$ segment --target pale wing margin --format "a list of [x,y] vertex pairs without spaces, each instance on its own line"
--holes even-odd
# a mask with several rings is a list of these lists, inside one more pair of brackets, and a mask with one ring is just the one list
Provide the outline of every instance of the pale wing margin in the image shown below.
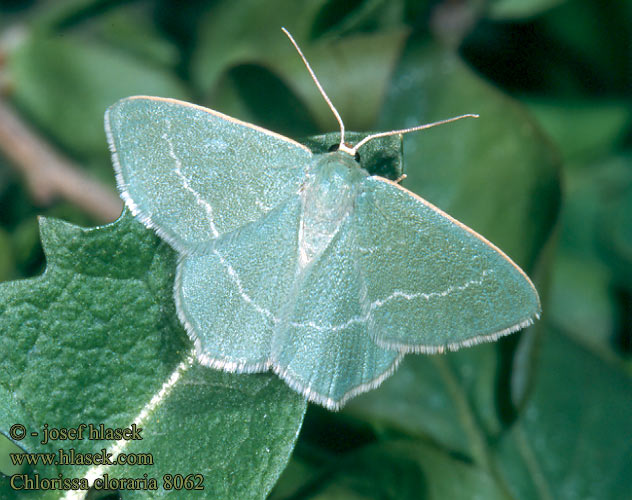
[[288,138],[208,109],[177,100],[153,97],[137,96],[121,100],[108,109],[105,116],[105,127],[113,159],[119,191],[129,209],[149,227],[153,228],[175,248],[182,252],[189,252],[197,246],[251,221],[256,220],[296,192],[302,183],[312,155],[309,149]]
[[367,284],[367,315],[371,335],[378,345],[404,352],[441,352],[496,339],[530,325],[540,312],[540,304],[537,292],[529,278],[509,257],[481,236],[413,193],[390,181],[377,177],[367,177],[362,194],[358,196],[354,215],[362,270]]

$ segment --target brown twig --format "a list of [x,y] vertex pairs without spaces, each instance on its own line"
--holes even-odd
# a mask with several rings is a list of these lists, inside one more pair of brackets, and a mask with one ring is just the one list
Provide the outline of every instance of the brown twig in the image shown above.
[[0,150],[25,177],[32,195],[37,202],[47,204],[57,197],[62,197],[81,208],[98,219],[107,222],[114,220],[121,214],[122,202],[115,193],[88,177],[78,166],[58,152],[35,132],[4,100],[0,98]]

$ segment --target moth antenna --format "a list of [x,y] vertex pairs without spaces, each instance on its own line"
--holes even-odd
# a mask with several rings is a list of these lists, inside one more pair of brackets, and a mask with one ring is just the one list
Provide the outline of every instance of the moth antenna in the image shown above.
[[465,114],[459,116],[413,127],[391,131],[383,132],[370,135],[358,142],[352,149],[354,155],[360,147],[369,141],[376,138],[389,136],[399,134],[403,134],[430,128],[440,125],[452,122],[465,118],[479,118],[479,114]]
[[297,51],[321,94],[331,110],[339,124],[341,137],[339,147],[340,150],[355,156],[357,148],[352,149],[347,147],[344,142],[345,130],[344,124],[339,113],[327,95],[299,46],[287,29],[282,26],[282,30],[287,36]]

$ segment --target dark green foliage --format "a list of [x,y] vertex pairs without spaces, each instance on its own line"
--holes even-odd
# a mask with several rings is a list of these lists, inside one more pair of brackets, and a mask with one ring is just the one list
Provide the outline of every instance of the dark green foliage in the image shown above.
[[[543,319],[530,329],[497,342],[441,356],[407,356],[396,374],[378,389],[354,399],[340,414],[310,407],[288,464],[306,406],[273,375],[228,375],[195,365],[187,367],[172,391],[145,421],[144,441],[130,443],[127,452],[154,452],[156,466],[109,468],[113,478],[201,472],[206,478],[204,492],[172,492],[172,498],[372,499],[444,498],[535,499],[632,498],[632,404],[632,125],[629,45],[632,4],[618,0],[497,0],[482,2],[225,0],[43,1],[1,3],[0,9],[0,53],[0,82],[6,82],[2,96],[44,139],[85,167],[85,174],[114,185],[102,124],[104,108],[130,93],[184,98],[296,138],[320,133],[324,149],[337,140],[336,123],[280,27],[287,26],[302,47],[349,130],[381,130],[407,127],[467,112],[482,116],[404,137],[404,166],[398,154],[389,154],[384,175],[396,180],[405,171],[404,185],[473,228],[503,249],[534,278],[543,301]],[[29,427],[72,426],[85,421],[126,427],[189,355],[191,346],[177,320],[171,294],[175,261],[172,251],[127,214],[111,225],[85,230],[49,217],[87,226],[99,224],[66,200],[33,203],[27,184],[3,156],[0,143],[0,281],[0,344],[0,433],[18,421]],[[0,476],[0,499],[59,499],[64,492],[15,493]],[[81,478],[88,468],[62,466],[30,472]],[[26,451],[54,451],[71,443],[40,445],[30,436],[18,443]],[[15,472],[6,460],[10,442],[0,435],[0,471]],[[100,442],[73,442],[78,451],[100,451]],[[123,491],[120,498],[157,498],[159,494]],[[373,161],[380,150],[361,151],[361,161]],[[386,139],[387,151],[398,151],[399,138]],[[44,261],[36,217],[46,215],[40,224]]]

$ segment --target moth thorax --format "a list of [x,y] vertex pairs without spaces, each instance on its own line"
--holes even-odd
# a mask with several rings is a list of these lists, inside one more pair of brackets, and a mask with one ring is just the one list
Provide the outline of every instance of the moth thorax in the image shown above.
[[331,153],[317,159],[308,173],[307,180],[301,191],[303,209],[299,237],[299,264],[302,269],[325,249],[330,243],[345,220],[353,210],[353,201],[356,195],[359,183],[367,174],[350,158],[340,161],[340,153]]

